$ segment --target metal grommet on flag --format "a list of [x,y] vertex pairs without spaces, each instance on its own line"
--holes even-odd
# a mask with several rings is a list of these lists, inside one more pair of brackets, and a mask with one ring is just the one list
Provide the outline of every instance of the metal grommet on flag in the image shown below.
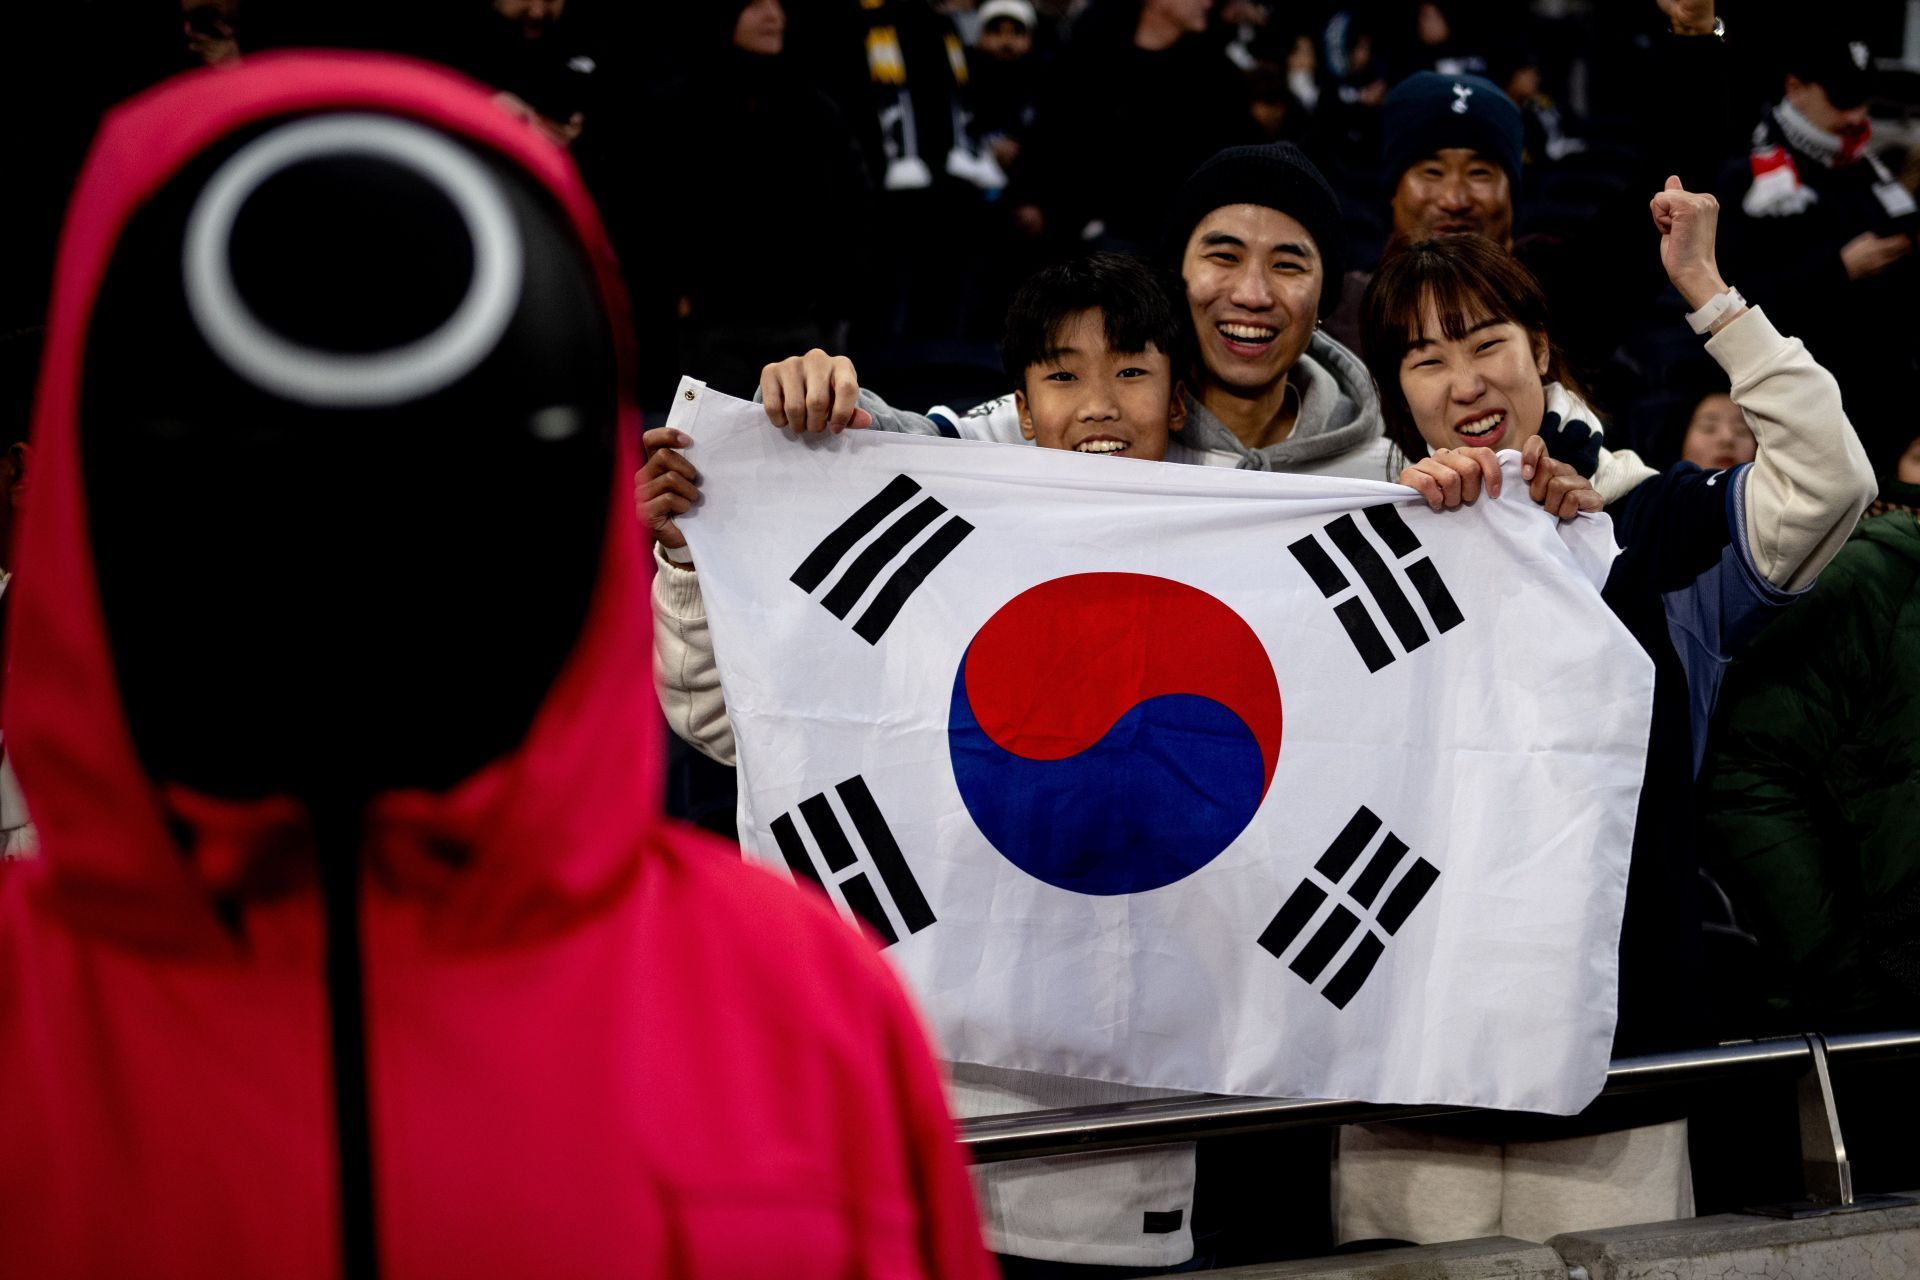
[[[525,255],[515,219],[498,184],[477,160],[452,142],[423,126],[386,116],[350,113],[304,119],[271,131],[241,149],[216,172],[197,201],[188,222],[183,267],[186,300],[196,324],[215,353],[235,371],[264,390],[292,401],[328,408],[380,407],[426,397],[465,376],[495,348],[519,305]],[[371,157],[396,164],[436,186],[458,210],[472,244],[475,265],[466,293],[451,315],[434,331],[396,348],[365,354],[330,352],[294,342],[269,329],[242,299],[233,277],[230,250],[234,225],[243,206],[270,178],[301,162],[341,156]]]

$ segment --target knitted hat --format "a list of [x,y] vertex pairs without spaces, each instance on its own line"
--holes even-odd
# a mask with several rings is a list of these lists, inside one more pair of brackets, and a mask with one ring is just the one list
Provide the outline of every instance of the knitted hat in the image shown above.
[[1820,85],[1836,108],[1849,111],[1873,97],[1876,87],[1873,66],[1868,45],[1838,28],[1817,28],[1790,42],[1786,50],[1785,69],[1803,81]]
[[1477,75],[1447,75],[1424,70],[1405,79],[1385,96],[1382,116],[1384,173],[1392,185],[1416,162],[1445,148],[1469,148],[1501,164],[1516,187],[1520,183],[1524,136],[1519,108],[1492,82]]
[[977,10],[978,25],[982,28],[999,19],[1011,19],[1030,31],[1036,26],[1037,16],[1033,5],[1026,0],[989,0]]
[[1319,312],[1323,317],[1337,307],[1344,274],[1344,232],[1338,199],[1322,174],[1295,144],[1281,142],[1228,147],[1201,164],[1175,193],[1165,227],[1162,253],[1177,273],[1194,228],[1212,211],[1229,205],[1250,204],[1271,208],[1299,221],[1313,239],[1324,267]]

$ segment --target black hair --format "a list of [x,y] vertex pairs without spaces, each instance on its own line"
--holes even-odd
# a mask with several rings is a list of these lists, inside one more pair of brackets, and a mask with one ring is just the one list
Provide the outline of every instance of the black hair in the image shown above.
[[1062,329],[1083,311],[1100,311],[1109,348],[1118,353],[1140,353],[1152,348],[1168,356],[1176,379],[1186,371],[1188,327],[1184,314],[1174,303],[1175,293],[1167,276],[1140,258],[1121,253],[1096,252],[1048,266],[1029,278],[1016,293],[1010,305],[1001,350],[1004,369],[1015,382],[1023,385],[1027,369],[1058,358]]

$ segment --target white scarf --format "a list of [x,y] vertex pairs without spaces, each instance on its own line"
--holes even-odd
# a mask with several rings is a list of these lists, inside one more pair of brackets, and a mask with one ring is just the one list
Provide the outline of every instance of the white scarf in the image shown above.
[[[1632,450],[1610,450],[1603,446],[1598,451],[1598,458],[1590,480],[1604,502],[1610,506],[1625,496],[1635,487],[1658,473]],[[1595,436],[1604,437],[1604,429],[1597,413],[1583,401],[1574,396],[1558,381],[1546,384],[1545,414],[1558,416],[1562,431],[1577,434],[1583,427]]]
[[[1658,472],[1632,451],[1597,448],[1591,461],[1581,458],[1587,446],[1605,435],[1599,415],[1583,401],[1571,394],[1560,382],[1546,382],[1541,435],[1547,436],[1549,457],[1572,464],[1585,475],[1591,465],[1590,482],[1608,506],[1613,504]],[[1409,462],[1397,449],[1393,453],[1395,475]]]
[[1867,126],[1844,135],[1821,129],[1784,99],[1773,107],[1769,118],[1786,145],[1781,145],[1765,118],[1755,130],[1750,163],[1753,180],[1742,200],[1742,209],[1750,217],[1792,216],[1803,212],[1819,200],[1818,192],[1803,182],[1793,153],[1798,153],[1827,169],[1837,169],[1859,161],[1872,166],[1877,184],[1891,182],[1891,176],[1877,157],[1865,151],[1871,132]]

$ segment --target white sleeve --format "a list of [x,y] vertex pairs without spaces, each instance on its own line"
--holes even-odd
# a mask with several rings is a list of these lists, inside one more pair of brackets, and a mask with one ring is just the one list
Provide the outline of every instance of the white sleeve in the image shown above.
[[1755,565],[1772,584],[1791,592],[1806,588],[1837,552],[1876,493],[1874,473],[1842,406],[1840,387],[1830,373],[1815,362],[1800,340],[1781,335],[1758,308],[1749,308],[1708,341],[1707,350],[1729,374],[1732,398],[1743,411],[1756,437],[1757,454],[1744,485],[1746,538]]
[[1032,444],[1022,432],[1017,402],[1013,392],[979,404],[964,414],[958,414],[943,404],[930,409],[927,416],[937,424],[945,423],[959,439],[982,440],[1013,444]]
[[671,567],[655,544],[656,568],[651,596],[654,634],[653,659],[656,691],[671,730],[703,754],[724,765],[736,765],[734,737],[722,695],[718,669],[696,571]]

